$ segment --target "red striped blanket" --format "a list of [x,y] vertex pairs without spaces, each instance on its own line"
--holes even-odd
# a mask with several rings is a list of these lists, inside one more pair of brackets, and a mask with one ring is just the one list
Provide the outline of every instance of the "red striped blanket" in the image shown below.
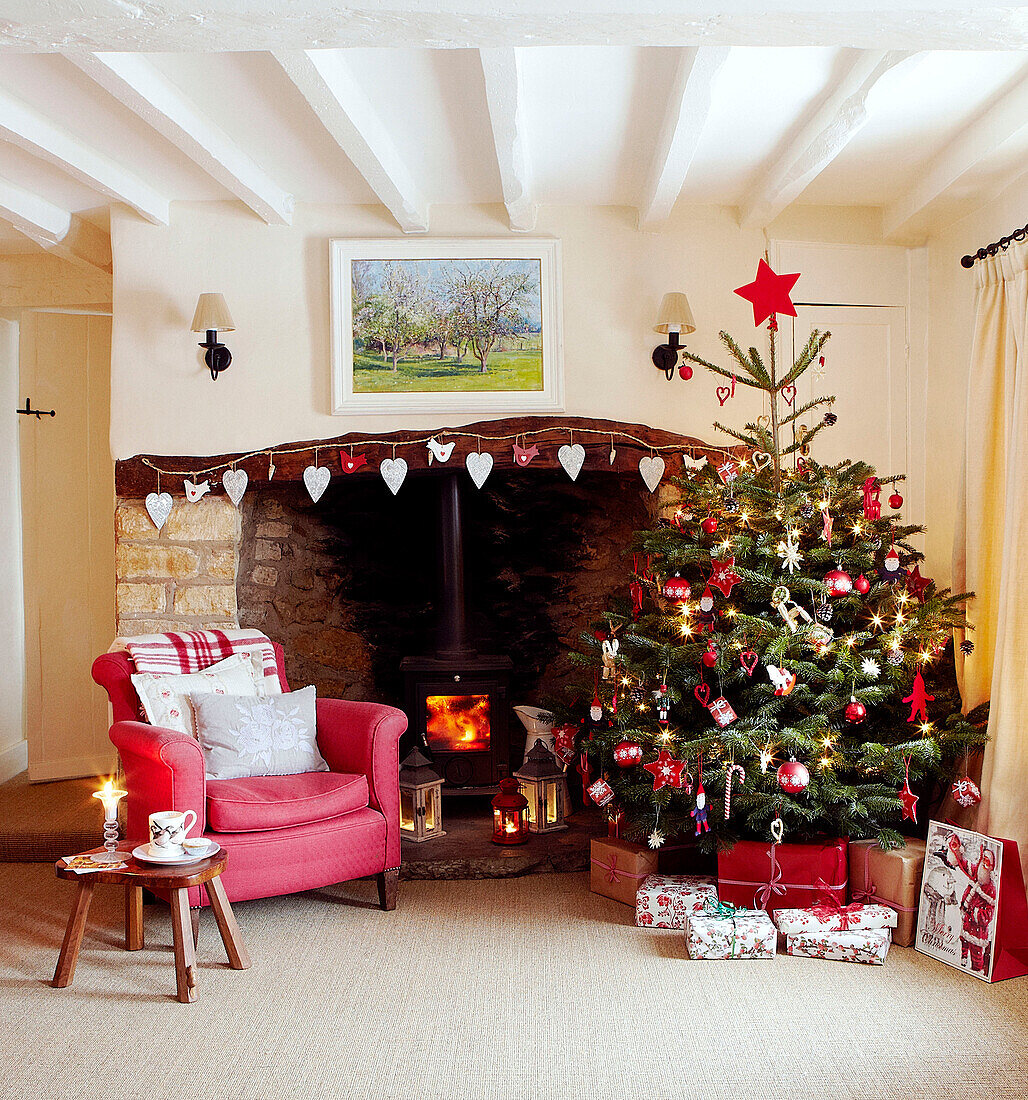
[[274,678],[277,686],[278,669],[273,644],[266,635],[255,629],[229,629],[164,633],[117,639],[112,649],[127,650],[138,672],[171,675],[198,672],[236,653],[258,653],[265,677]]

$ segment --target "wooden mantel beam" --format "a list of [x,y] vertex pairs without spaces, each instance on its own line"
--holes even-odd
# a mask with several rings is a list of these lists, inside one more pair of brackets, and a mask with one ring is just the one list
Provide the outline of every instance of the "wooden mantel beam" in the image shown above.
[[[318,451],[318,464],[328,468],[333,477],[379,475],[379,462],[396,454],[406,460],[411,475],[463,468],[466,455],[479,450],[493,454],[495,472],[506,472],[517,466],[520,472],[560,469],[558,449],[573,440],[587,451],[582,474],[638,472],[639,460],[654,451],[666,460],[665,477],[682,474],[684,453],[713,460],[720,455],[744,453],[745,447],[717,447],[695,437],[638,424],[581,417],[553,417],[538,416],[485,421],[453,428],[374,433],[375,444],[364,444],[370,433],[352,433],[328,439],[303,441],[270,446],[257,453],[239,453],[210,456],[136,456],[116,463],[116,490],[120,497],[140,498],[156,489],[157,467],[161,470],[162,489],[180,493],[182,477],[210,478],[213,491],[222,491],[220,481],[222,470],[232,464],[246,471],[251,483],[268,482],[269,454],[274,452],[274,482],[299,481]],[[428,465],[428,450],[423,440],[433,436],[441,443],[455,443],[448,463]],[[367,463],[351,475],[344,475],[339,451],[352,449],[355,455],[366,454]],[[537,445],[540,451],[526,466],[514,463],[514,441],[527,448]]]

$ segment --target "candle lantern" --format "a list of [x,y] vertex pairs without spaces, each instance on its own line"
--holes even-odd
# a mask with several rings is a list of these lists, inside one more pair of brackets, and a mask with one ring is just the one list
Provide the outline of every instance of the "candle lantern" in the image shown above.
[[93,793],[93,797],[101,801],[103,805],[105,818],[104,827],[104,852],[95,854],[91,857],[94,863],[121,863],[126,857],[116,851],[119,831],[118,822],[118,805],[121,799],[127,795],[127,791],[114,788],[112,780],[108,779],[101,790]]
[[527,825],[531,832],[544,833],[565,829],[564,817],[567,800],[566,781],[563,768],[541,739],[537,740],[526,756],[524,764],[514,775],[520,782],[527,801]]
[[441,790],[443,779],[419,749],[415,747],[402,762],[399,772],[400,824],[401,835],[407,839],[420,842],[445,835],[442,825]]
[[526,821],[528,802],[525,796],[521,794],[519,781],[511,776],[500,780],[500,793],[492,799],[494,822],[492,842],[502,845],[518,845],[526,842],[529,836]]

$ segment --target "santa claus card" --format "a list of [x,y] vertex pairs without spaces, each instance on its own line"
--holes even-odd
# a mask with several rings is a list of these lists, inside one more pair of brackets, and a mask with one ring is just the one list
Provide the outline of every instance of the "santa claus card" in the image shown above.
[[989,982],[1028,974],[1028,907],[1017,844],[933,820],[929,825],[919,904],[915,946],[919,951]]

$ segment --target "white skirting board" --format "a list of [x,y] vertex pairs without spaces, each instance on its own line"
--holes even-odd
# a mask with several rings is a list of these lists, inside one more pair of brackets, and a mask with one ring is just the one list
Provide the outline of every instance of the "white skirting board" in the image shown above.
[[26,740],[22,740],[0,751],[0,783],[6,782],[27,769],[28,763],[28,744]]

